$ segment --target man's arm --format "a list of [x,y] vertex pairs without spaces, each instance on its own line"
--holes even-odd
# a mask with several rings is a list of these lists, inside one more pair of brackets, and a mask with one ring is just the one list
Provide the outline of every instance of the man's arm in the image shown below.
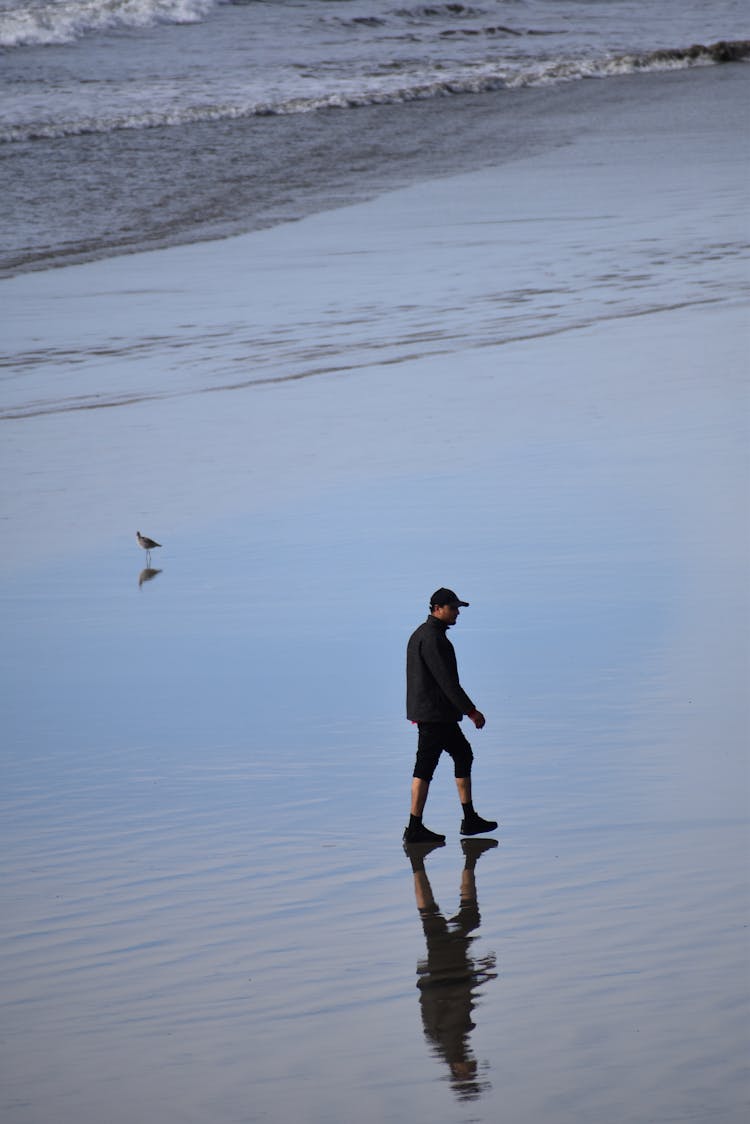
[[[421,650],[422,657],[428,669],[442,691],[461,713],[469,715],[479,730],[484,724],[484,717],[460,685],[455,659],[451,650],[440,644],[437,638],[429,637],[423,642]],[[480,718],[480,723],[477,722],[476,717]]]

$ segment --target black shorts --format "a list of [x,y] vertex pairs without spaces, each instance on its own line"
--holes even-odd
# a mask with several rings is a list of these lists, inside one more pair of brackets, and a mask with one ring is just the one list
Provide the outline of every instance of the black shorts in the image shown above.
[[417,724],[419,732],[417,753],[413,776],[426,781],[431,782],[441,754],[444,750],[452,757],[454,764],[454,775],[458,778],[466,778],[470,776],[473,759],[473,753],[470,745],[457,722],[426,722]]

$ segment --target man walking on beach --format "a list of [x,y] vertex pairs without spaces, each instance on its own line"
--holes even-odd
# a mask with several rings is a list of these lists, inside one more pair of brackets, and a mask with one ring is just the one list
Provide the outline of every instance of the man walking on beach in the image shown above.
[[451,589],[441,588],[431,596],[429,617],[411,635],[407,648],[407,718],[418,725],[418,746],[411,790],[411,816],[403,836],[404,843],[444,843],[445,836],[431,831],[423,825],[422,817],[431,781],[441,753],[445,750],[453,758],[456,783],[464,814],[460,830],[462,835],[475,835],[496,830],[498,822],[485,820],[475,812],[472,800],[471,775],[473,752],[458,723],[467,714],[479,731],[485,726],[485,718],[461,687],[454,648],[447,637],[447,629],[456,624],[461,607],[469,607]]

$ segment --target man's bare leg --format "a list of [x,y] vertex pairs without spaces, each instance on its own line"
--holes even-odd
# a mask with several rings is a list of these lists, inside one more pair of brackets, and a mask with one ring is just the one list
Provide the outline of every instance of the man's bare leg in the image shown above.
[[445,836],[431,831],[422,824],[422,817],[429,790],[430,782],[413,776],[411,790],[411,812],[409,824],[405,830],[403,838],[405,843],[426,844],[424,843],[441,844],[445,842]]
[[465,777],[456,777],[456,784],[460,801],[462,805],[471,805],[472,799],[472,793],[471,776]]
[[477,814],[473,806],[471,777],[456,777],[456,784],[464,815],[460,830],[462,835],[474,835],[493,831],[497,829],[498,825],[496,821],[485,820]]
[[416,777],[412,778],[411,795],[411,814],[421,818],[425,807],[430,786],[430,782]]

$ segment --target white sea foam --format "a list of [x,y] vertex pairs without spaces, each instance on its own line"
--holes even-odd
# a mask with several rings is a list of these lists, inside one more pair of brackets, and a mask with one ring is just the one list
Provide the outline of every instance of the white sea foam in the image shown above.
[[36,45],[40,46],[69,43],[89,33],[127,27],[144,28],[161,22],[178,23],[191,23],[201,20],[215,4],[215,0],[47,0],[40,3],[28,3],[0,11],[0,46],[7,48]]
[[[154,83],[151,88],[140,87],[136,104],[125,101],[119,109],[43,119],[22,119],[0,126],[0,143],[179,125],[252,117],[311,113],[319,110],[402,104],[413,101],[498,90],[550,85],[633,74],[705,66],[750,57],[750,41],[742,41],[634,54],[551,59],[539,61],[478,63],[464,67],[456,66],[448,74],[443,67],[430,70],[423,66],[408,74],[401,67],[394,74],[368,79],[340,79],[329,83],[317,82],[318,89],[306,96],[301,93],[266,98],[251,86],[244,97],[240,91],[232,100],[183,101]],[[200,0],[185,0],[185,5],[196,4]]]

